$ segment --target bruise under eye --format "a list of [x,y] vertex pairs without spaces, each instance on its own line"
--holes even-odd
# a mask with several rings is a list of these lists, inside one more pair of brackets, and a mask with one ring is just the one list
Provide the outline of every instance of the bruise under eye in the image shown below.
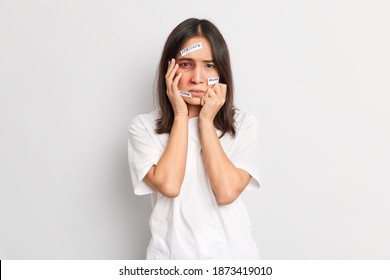
[[193,62],[187,61],[183,61],[178,63],[180,68],[184,69],[188,69],[193,68],[194,65]]

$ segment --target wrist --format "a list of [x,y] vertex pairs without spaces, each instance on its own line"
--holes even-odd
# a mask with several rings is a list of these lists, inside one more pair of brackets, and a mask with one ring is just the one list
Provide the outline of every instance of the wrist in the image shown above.
[[199,117],[199,126],[201,129],[204,128],[214,128],[214,124],[213,120],[211,120],[207,118],[203,118]]
[[186,106],[179,108],[181,107],[177,107],[173,106],[173,109],[174,117],[182,117],[187,116],[188,118],[188,108]]
[[175,114],[174,117],[174,121],[188,121],[188,113],[178,113],[180,114]]

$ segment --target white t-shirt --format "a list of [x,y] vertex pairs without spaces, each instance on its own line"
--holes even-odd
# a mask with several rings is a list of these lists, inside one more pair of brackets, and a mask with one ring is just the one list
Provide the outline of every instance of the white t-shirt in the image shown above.
[[[249,218],[241,197],[237,198],[233,203],[222,206],[218,205],[207,176],[201,151],[198,123],[198,117],[189,119],[188,134],[188,145],[186,170],[184,179],[179,196],[175,198],[168,198],[155,191],[144,182],[143,178],[153,165],[157,164],[168,142],[169,134],[155,134],[155,122],[159,115],[158,110],[147,114],[141,114],[134,117],[129,126],[128,156],[130,170],[134,191],[136,195],[152,194],[153,210],[149,222],[152,236],[147,251],[147,259],[259,259],[257,248],[252,236]],[[257,148],[257,134],[258,128],[257,118],[236,110],[236,138],[231,137],[227,132],[220,140],[221,144],[228,157],[236,167],[246,170],[252,177],[247,189],[259,188],[259,166]],[[222,133],[217,130],[218,136]]]

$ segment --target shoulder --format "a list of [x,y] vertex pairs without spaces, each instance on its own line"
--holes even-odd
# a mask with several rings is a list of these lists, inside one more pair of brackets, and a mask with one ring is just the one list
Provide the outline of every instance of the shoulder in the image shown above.
[[237,109],[235,112],[235,122],[236,128],[238,132],[243,129],[255,129],[258,125],[258,120],[256,116],[252,114],[245,112],[243,112]]
[[129,126],[129,130],[130,130],[135,127],[140,127],[140,126],[144,127],[148,127],[150,126],[154,127],[155,125],[156,120],[160,117],[160,113],[158,109],[154,111],[148,113],[140,114],[135,115],[131,120]]
[[133,137],[138,135],[139,136],[144,134],[145,133],[149,133],[147,134],[153,135],[155,134],[156,120],[158,119],[160,115],[160,110],[156,110],[151,112],[143,114],[138,114],[133,117],[130,122],[128,129],[129,134],[133,136]]

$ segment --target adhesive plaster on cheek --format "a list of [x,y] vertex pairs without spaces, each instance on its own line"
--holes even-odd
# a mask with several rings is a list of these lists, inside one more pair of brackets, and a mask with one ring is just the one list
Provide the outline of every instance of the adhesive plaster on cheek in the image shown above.
[[180,51],[181,56],[183,57],[189,53],[191,53],[192,52],[203,48],[202,44],[199,42],[200,43],[196,43]]
[[180,95],[185,97],[192,98],[192,94],[188,92],[180,91]]
[[213,85],[219,83],[219,77],[214,77],[212,78],[208,78],[208,85]]

